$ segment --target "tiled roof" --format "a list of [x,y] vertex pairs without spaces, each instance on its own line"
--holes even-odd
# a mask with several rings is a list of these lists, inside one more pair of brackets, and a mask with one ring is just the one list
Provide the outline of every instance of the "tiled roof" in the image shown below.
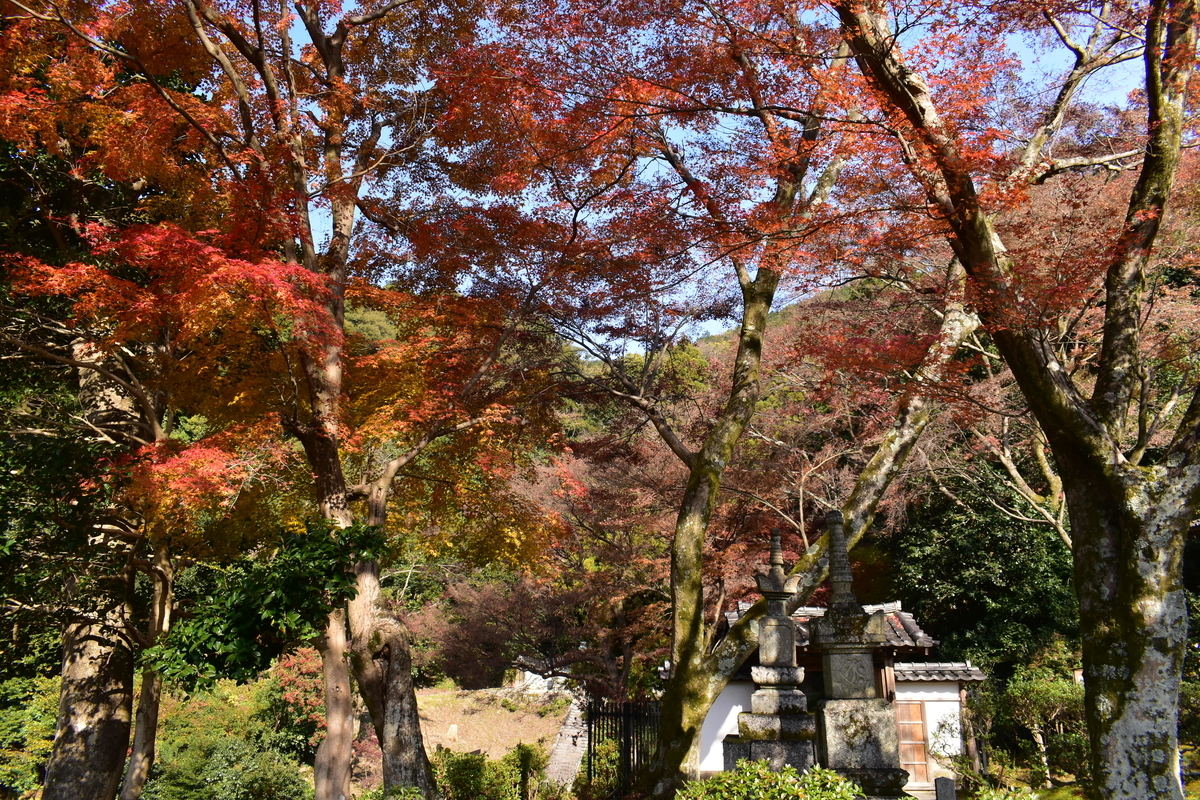
[[[889,603],[863,606],[864,612],[870,614],[882,611],[884,615],[884,630],[888,647],[933,648],[937,642],[921,629],[911,614],[903,611],[899,601]],[[825,616],[827,609],[822,607],[800,607],[793,613],[792,617],[802,624],[813,618]]]
[[[871,614],[881,611],[885,614],[885,631],[888,646],[899,648],[933,648],[937,642],[921,629],[911,614],[903,611],[899,601],[889,603],[863,606],[864,612]],[[825,616],[826,607],[816,607],[807,606],[797,608],[791,616],[799,623],[798,632],[802,645],[807,645],[808,632],[806,623],[813,618]],[[726,619],[731,626],[751,607],[750,603],[742,601],[738,603],[738,610],[726,612]]]
[[906,681],[982,681],[987,678],[982,671],[968,662],[896,662],[894,666],[895,678],[897,682]]

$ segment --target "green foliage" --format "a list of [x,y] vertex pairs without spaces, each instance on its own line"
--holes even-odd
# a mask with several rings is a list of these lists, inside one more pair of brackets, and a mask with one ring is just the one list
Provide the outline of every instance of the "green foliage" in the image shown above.
[[436,780],[446,800],[518,800],[519,777],[510,766],[498,761],[491,760],[481,753],[457,753],[447,750],[438,751],[432,760]]
[[373,308],[367,308],[349,304],[345,312],[345,325],[347,333],[360,336],[368,342],[373,342],[397,338],[397,327],[384,312]]
[[144,660],[163,675],[187,688],[209,686],[218,676],[250,681],[290,644],[315,638],[329,610],[352,598],[356,590],[353,564],[360,559],[375,559],[384,542],[379,528],[360,526],[332,530],[324,524],[313,524],[303,533],[285,532],[278,547],[272,552],[242,558],[225,567],[202,565],[194,568],[201,576],[193,584],[205,590],[196,599],[191,615],[175,626],[165,640],[144,652]]
[[[994,509],[986,497],[977,496],[970,487],[955,487],[967,507],[962,507],[935,493],[925,505],[913,511],[903,531],[880,545],[894,552],[894,585],[904,605],[939,642],[940,658],[968,659],[990,667],[993,674],[1007,672],[1014,664],[1026,661],[1056,636],[1077,637],[1078,608],[1071,582],[1073,557],[1051,528],[1020,523]],[[996,492],[1006,491],[997,484]]]
[[518,786],[518,800],[529,800],[533,791],[544,779],[546,769],[549,763],[549,755],[542,747],[520,743],[504,756],[502,761],[514,767],[519,777]]
[[566,710],[570,705],[572,701],[572,697],[568,694],[552,695],[536,707],[535,712],[539,717],[543,717],[554,716]]
[[543,778],[548,759],[543,749],[530,745],[520,744],[500,759],[493,760],[481,753],[459,753],[443,749],[438,750],[431,759],[437,784],[445,800],[528,800]]
[[1053,734],[1047,742],[1047,757],[1052,772],[1057,776],[1069,774],[1075,777],[1078,782],[1087,782],[1090,778],[1090,757],[1089,742],[1083,726],[1079,725],[1073,730],[1067,730]]
[[311,789],[302,776],[299,763],[263,744],[264,732],[260,718],[259,691],[223,680],[207,691],[182,699],[169,696],[164,699],[158,739],[158,757],[144,793],[146,800],[302,800],[312,797]]
[[[580,800],[589,800],[610,797],[618,787],[618,774],[620,755],[617,741],[605,740],[598,743],[593,750],[585,754],[572,788],[572,794]],[[588,779],[589,772],[592,777],[590,783]]]
[[59,679],[42,677],[30,679],[10,679],[0,684],[0,794],[20,794],[37,789],[41,782],[41,772],[50,753],[54,735],[59,693]]
[[790,766],[774,773],[765,761],[753,761],[741,760],[733,770],[723,772],[705,780],[689,783],[676,794],[677,800],[785,800],[790,797],[799,800],[854,800],[863,793],[857,785],[833,771],[817,767],[801,774]]
[[312,796],[309,787],[297,771],[295,763],[287,763],[276,753],[260,750],[243,740],[231,740],[218,746],[209,757],[201,776],[212,800],[304,800]]
[[978,790],[974,796],[974,800],[1037,800],[1039,795],[1031,789],[1026,787],[1021,788],[1001,787],[985,787]]
[[200,764],[195,772],[164,769],[162,776],[148,784],[143,796],[148,800],[306,800],[312,797],[312,790],[300,774],[296,764],[269,750],[262,750],[243,739],[232,739],[218,744],[206,752],[202,763],[197,760],[188,764]]
[[[121,567],[115,552],[89,550],[88,534],[97,506],[103,505],[108,487],[94,480],[98,461],[104,453],[103,447],[56,421],[71,420],[82,413],[69,373],[32,365],[13,350],[3,346],[4,369],[0,371],[0,513],[0,595],[21,601],[0,609],[8,644],[5,658],[0,660],[0,680],[56,675],[59,667],[60,624],[34,608],[55,608],[62,600],[63,586],[71,584],[75,606],[89,606],[103,590],[97,588],[92,574],[102,573],[106,566]],[[18,313],[7,308],[10,299],[0,285],[0,303],[12,317],[10,330],[19,326]]]
[[381,787],[365,791],[358,796],[358,800],[423,800],[423,796],[417,787],[405,786],[387,792]]
[[1057,674],[1043,667],[1021,667],[1009,682],[1004,695],[1005,709],[1012,720],[1028,728],[1044,729],[1053,723],[1082,717],[1083,703],[1083,686],[1070,677]]

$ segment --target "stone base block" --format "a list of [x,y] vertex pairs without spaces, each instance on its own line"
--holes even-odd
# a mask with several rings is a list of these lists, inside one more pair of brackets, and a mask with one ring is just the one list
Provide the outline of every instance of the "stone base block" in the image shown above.
[[751,740],[813,740],[816,735],[816,721],[812,714],[760,714],[743,712],[738,715],[739,734],[741,738]]
[[754,666],[751,670],[752,678],[758,686],[787,686],[791,687],[798,686],[804,679],[804,669],[800,667]]
[[751,712],[757,714],[802,714],[807,712],[807,698],[802,690],[796,689],[765,687],[756,690],[751,697]]
[[723,746],[724,769],[728,771],[734,769],[738,760],[766,760],[775,772],[786,766],[791,766],[801,773],[816,765],[815,751],[812,740],[776,741],[748,740],[740,737],[729,736],[724,739]]
[[862,788],[865,798],[872,800],[882,800],[896,798],[908,798],[912,796],[907,794],[902,790],[909,777],[909,773],[903,769],[870,769],[840,768],[835,771],[843,776],[855,782]]
[[826,700],[817,711],[819,751],[821,763],[826,767],[837,770],[894,770],[900,772],[899,745],[894,705],[883,699],[857,699],[853,700]]

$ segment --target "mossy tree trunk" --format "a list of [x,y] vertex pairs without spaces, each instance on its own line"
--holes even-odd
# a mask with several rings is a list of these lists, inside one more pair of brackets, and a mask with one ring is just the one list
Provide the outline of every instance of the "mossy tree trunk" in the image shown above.
[[[651,789],[653,796],[668,796],[682,780],[698,777],[700,729],[711,705],[757,645],[756,623],[766,608],[759,602],[715,646],[705,625],[702,556],[708,527],[725,471],[734,455],[735,446],[753,417],[760,393],[763,335],[774,294],[788,262],[788,244],[827,201],[844,167],[844,160],[836,156],[822,169],[808,195],[800,191],[809,162],[806,155],[784,169],[777,181],[776,194],[760,218],[776,220],[785,242],[777,248],[770,241],[775,232],[764,232],[765,246],[754,276],[734,246],[728,249],[742,295],[742,319],[728,400],[698,451],[692,452],[675,433],[665,416],[634,382],[618,373],[626,391],[621,396],[643,410],[670,448],[688,468],[688,480],[677,517],[671,552],[672,638],[672,674],[663,697],[659,731],[660,755]],[[964,340],[975,330],[979,320],[964,308],[965,272],[956,260],[949,268],[942,326],[898,409],[896,422],[866,466],[844,508],[851,543],[856,542],[870,524],[878,504],[929,421],[928,384],[936,382]],[[713,223],[733,238],[740,229],[684,161],[682,154],[661,137],[663,157],[674,169]],[[740,55],[736,60],[751,91],[751,101],[768,139],[782,152],[787,152],[774,115],[763,103],[752,62]],[[793,570],[807,577],[794,603],[801,603],[824,580],[819,562],[827,544],[823,536]],[[805,135],[805,142],[818,141],[821,135],[818,108]],[[850,52],[843,47],[830,64],[831,70],[841,69]]]
[[743,316],[729,399],[701,448],[689,458],[689,478],[677,518],[671,550],[672,652],[673,675],[662,698],[660,725],[660,766],[653,794],[664,797],[681,781],[698,773],[698,747],[701,724],[714,698],[707,664],[702,555],[709,523],[717,502],[722,477],[732,458],[738,440],[752,417],[759,398],[763,332],[779,280],[779,273],[760,267],[754,280],[743,283]]
[[[1200,503],[1200,387],[1192,386],[1189,408],[1177,418],[1173,442],[1152,460],[1146,458],[1148,442],[1147,371],[1140,358],[1141,332],[1148,281],[1146,271],[1179,163],[1186,91],[1195,58],[1197,10],[1193,0],[1154,0],[1146,11],[1143,66],[1146,78],[1146,150],[1121,233],[1111,247],[1104,288],[1103,338],[1090,393],[1075,383],[1042,329],[1029,325],[1015,265],[978,196],[969,160],[953,127],[940,114],[926,81],[903,63],[881,8],[846,1],[833,4],[859,65],[883,103],[906,119],[906,133],[935,167],[920,173],[931,204],[947,221],[950,242],[976,286],[979,312],[1045,434],[1063,482],[1074,543],[1075,582],[1080,604],[1087,715],[1095,796],[1106,798],[1182,798],[1178,766],[1177,713],[1186,620],[1180,568],[1183,539]],[[1061,123],[1062,107],[1048,111],[1045,129]],[[1136,433],[1127,430],[1130,418],[1139,420]]]

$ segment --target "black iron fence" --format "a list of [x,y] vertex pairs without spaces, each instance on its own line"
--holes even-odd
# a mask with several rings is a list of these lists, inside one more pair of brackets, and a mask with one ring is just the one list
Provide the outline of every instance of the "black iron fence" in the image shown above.
[[587,706],[588,745],[587,758],[587,780],[596,789],[610,789],[610,797],[625,797],[633,788],[635,778],[641,769],[652,763],[657,755],[660,706],[657,701],[617,701],[592,697]]

